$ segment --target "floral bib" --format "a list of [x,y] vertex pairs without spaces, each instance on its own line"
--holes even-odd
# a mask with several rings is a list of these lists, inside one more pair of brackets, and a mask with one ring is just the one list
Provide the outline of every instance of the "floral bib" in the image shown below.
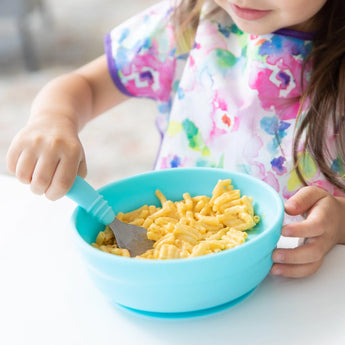
[[[301,94],[302,70],[303,62],[312,48],[312,38],[310,34],[283,29],[271,34],[257,36],[245,33],[238,29],[227,14],[220,11],[213,16],[202,15],[192,49],[186,54],[179,55],[172,26],[168,20],[173,8],[169,1],[163,1],[111,31],[105,40],[110,72],[117,87],[127,95],[152,98],[157,101],[160,115],[157,120],[158,127],[162,134],[162,143],[156,162],[156,169],[183,167],[216,167],[250,174],[268,183],[286,200],[302,186],[293,168],[292,149],[296,118],[300,105],[298,98]],[[303,172],[309,184],[320,187],[336,195],[341,195],[322,175],[311,157],[307,154],[302,158]],[[306,66],[303,83],[307,83],[310,75],[310,66]]]

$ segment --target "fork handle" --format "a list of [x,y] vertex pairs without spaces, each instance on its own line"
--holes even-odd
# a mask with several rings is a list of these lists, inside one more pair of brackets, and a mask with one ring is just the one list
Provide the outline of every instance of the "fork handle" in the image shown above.
[[110,224],[114,219],[115,215],[112,209],[102,195],[97,192],[93,187],[82,178],[77,175],[73,185],[69,191],[66,195],[68,197],[74,201],[87,212],[96,218],[97,220],[106,225]]

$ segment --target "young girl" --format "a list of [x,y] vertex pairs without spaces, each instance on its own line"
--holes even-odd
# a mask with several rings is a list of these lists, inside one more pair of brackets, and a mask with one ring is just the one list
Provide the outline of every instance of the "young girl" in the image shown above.
[[273,254],[272,274],[293,277],[307,276],[317,271],[328,251],[337,244],[345,244],[344,118],[345,114],[345,2],[341,0],[193,0],[165,0],[116,28],[105,37],[106,54],[74,72],[55,79],[42,89],[34,101],[27,126],[14,138],[8,153],[8,167],[22,182],[30,183],[33,192],[55,200],[64,195],[72,185],[76,175],[86,176],[85,156],[77,134],[89,120],[132,96],[153,98],[158,104],[160,115],[156,122],[162,134],[162,143],[156,163],[157,169],[187,166],[218,167],[244,172],[257,177],[274,187],[285,200],[286,224],[281,231],[284,236],[305,238],[303,245],[293,249],[277,249]]

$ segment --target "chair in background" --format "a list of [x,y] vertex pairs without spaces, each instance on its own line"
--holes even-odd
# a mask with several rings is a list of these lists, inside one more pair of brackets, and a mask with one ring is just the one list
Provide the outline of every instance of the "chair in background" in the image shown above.
[[10,18],[16,21],[21,43],[22,48],[22,52],[25,62],[26,68],[32,71],[38,69],[39,65],[31,33],[30,32],[29,18],[31,13],[36,10],[40,11],[43,14],[45,11],[45,7],[44,0],[0,0],[0,20],[3,18],[7,19]]

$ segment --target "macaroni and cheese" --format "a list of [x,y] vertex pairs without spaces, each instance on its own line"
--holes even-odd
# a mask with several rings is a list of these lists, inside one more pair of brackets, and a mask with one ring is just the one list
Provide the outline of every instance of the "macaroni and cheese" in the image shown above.
[[[161,206],[145,205],[133,211],[126,213],[118,213],[117,218],[124,222],[141,226],[147,229],[148,238],[155,241],[153,248],[138,257],[149,259],[170,259],[194,257],[218,252],[244,243],[248,235],[245,231],[251,229],[260,221],[260,217],[254,214],[252,198],[245,195],[241,196],[240,191],[233,188],[230,178],[225,180],[219,180],[213,190],[211,197],[203,195],[191,197],[189,193],[183,193],[183,200],[174,202],[167,199],[159,189],[155,193],[160,202]],[[117,247],[114,236],[110,228],[106,226],[106,229],[98,234],[96,241],[93,246],[105,252],[130,257],[128,249],[121,249]]]

